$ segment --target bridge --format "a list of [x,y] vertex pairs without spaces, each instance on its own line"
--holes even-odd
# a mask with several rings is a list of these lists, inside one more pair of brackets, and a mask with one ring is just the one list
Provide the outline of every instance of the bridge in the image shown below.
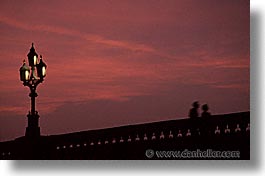
[[164,121],[124,126],[95,130],[84,131],[59,135],[42,136],[33,140],[26,137],[21,137],[14,140],[0,143],[0,159],[5,160],[35,159],[52,160],[90,160],[88,159],[97,160],[111,159],[134,160],[177,159],[232,159],[246,160],[250,159],[250,112],[241,112],[231,114],[215,115],[208,118],[186,119]]

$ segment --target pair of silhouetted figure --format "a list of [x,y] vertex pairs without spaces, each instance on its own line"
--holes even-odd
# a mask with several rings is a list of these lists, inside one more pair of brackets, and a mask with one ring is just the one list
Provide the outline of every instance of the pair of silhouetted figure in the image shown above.
[[[189,117],[192,119],[199,117],[199,115],[198,110],[200,106],[198,101],[196,101],[192,104],[193,108],[191,108],[189,113]],[[208,112],[209,108],[207,104],[203,104],[205,105],[202,105],[202,110],[203,112],[201,113],[201,117],[206,118],[211,116],[210,112]]]

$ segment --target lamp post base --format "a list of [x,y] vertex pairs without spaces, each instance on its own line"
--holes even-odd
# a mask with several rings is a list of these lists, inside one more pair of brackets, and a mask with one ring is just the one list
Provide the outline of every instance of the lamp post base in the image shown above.
[[39,116],[36,112],[36,114],[30,114],[30,113],[27,115],[28,119],[28,127],[26,127],[26,132],[25,136],[31,138],[33,138],[40,137],[40,133],[39,120]]
[[31,138],[35,138],[40,137],[40,127],[34,127],[36,128],[30,127],[26,127],[26,132],[25,136]]

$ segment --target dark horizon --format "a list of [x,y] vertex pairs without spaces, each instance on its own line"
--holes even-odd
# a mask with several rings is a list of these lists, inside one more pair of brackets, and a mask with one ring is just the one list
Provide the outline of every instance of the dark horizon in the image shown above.
[[[165,119],[158,121],[152,121],[142,122],[131,124],[123,124],[116,126],[105,127],[101,128],[97,128],[87,129],[76,131],[71,131],[64,133],[46,134],[42,134],[41,132],[41,136],[50,136],[65,135],[79,133],[87,132],[91,131],[104,130],[113,129],[123,127],[134,126],[141,125],[145,125],[164,122],[168,122],[172,121],[181,120],[190,119],[190,117],[183,117],[181,118],[173,118]],[[218,116],[229,116],[235,114],[246,113],[250,113],[250,111],[240,111],[238,112],[234,112],[222,114],[213,114],[211,118]],[[23,135],[15,137],[15,138],[7,140],[1,141],[0,142],[6,142],[14,140],[25,136],[24,133]],[[203,117],[198,117],[198,121],[199,120]]]
[[1,143],[0,159],[7,160],[25,160],[29,159],[56,160],[130,160],[170,159],[179,160],[185,159],[206,160],[218,159],[227,160],[250,160],[250,112],[238,113],[214,116],[205,116],[199,119],[183,119],[125,126],[105,129],[85,131],[58,135],[44,136],[36,138],[23,137],[15,140]]

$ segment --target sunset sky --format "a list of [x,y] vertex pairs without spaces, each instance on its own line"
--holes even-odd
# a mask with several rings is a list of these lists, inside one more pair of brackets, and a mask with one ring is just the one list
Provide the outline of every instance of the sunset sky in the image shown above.
[[99,0],[89,1],[82,0],[54,1],[11,1],[0,0],[0,7],[0,141],[10,140],[24,135],[27,120],[26,116],[30,108],[29,88],[23,86],[19,78],[19,69],[27,55],[33,41],[37,53],[43,55],[44,60],[48,66],[46,79],[37,89],[38,96],[36,109],[39,110],[41,131],[43,135],[59,134],[77,131],[180,118],[186,118],[194,100],[198,100],[201,104],[208,103],[212,114],[218,114],[245,111],[249,111],[249,63],[250,51],[249,44],[250,36],[249,23],[250,17],[249,0],[239,0],[235,1],[227,0],[166,0],[129,0],[103,1]]

